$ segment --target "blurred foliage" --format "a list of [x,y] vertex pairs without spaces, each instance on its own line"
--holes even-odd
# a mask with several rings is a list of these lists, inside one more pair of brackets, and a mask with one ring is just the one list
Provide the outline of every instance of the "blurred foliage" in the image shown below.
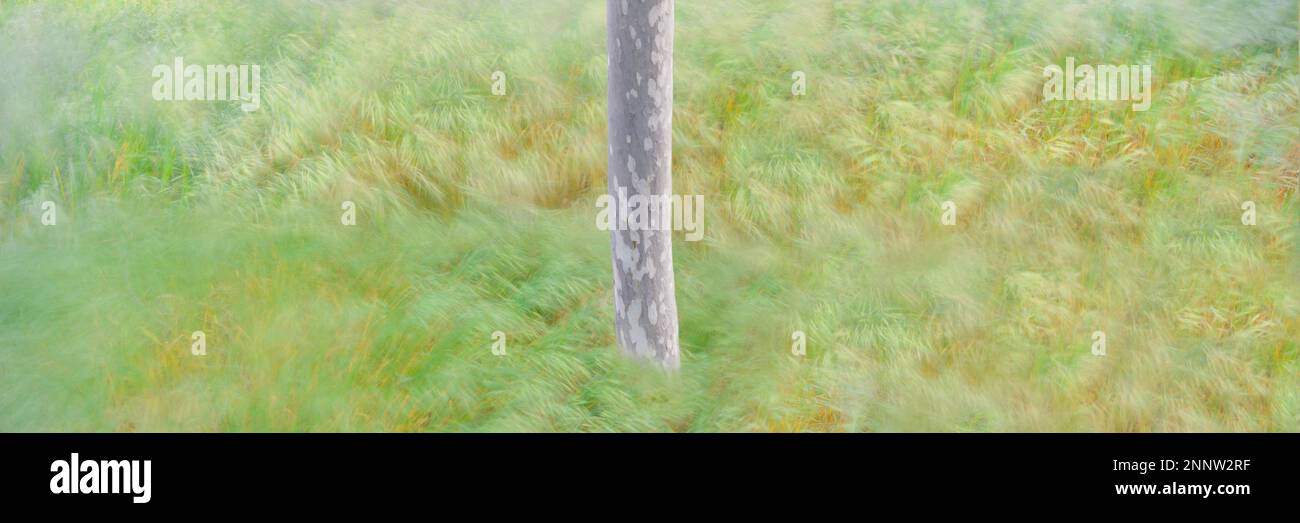
[[[0,3],[0,356],[0,430],[378,431],[1293,431],[1300,430],[1300,277],[1296,188],[1300,151],[1297,4],[1293,1],[1150,2],[746,0],[678,2],[674,89],[674,192],[705,195],[705,241],[675,245],[684,370],[670,378],[623,360],[614,343],[608,234],[594,227],[595,197],[606,190],[604,2],[552,1],[177,2],[116,0]],[[1155,74],[1153,107],[1134,113],[1126,102],[1041,103],[1042,68],[1070,57],[1079,63],[1152,64]],[[179,56],[194,64],[261,64],[262,109],[246,114],[229,102],[154,102],[150,70]],[[58,203],[59,225],[40,226],[40,202]],[[338,224],[343,200],[357,202],[358,226]],[[208,356],[189,355],[191,331],[207,333]],[[789,355],[793,330],[808,333],[808,356]],[[490,334],[507,332],[509,357],[492,357]],[[1258,226],[1239,225],[1244,200],[1257,202]],[[942,201],[957,203],[957,226],[939,225]],[[807,96],[790,96],[791,72],[807,74]],[[1107,357],[1089,354],[1095,330],[1107,332]],[[490,95],[491,73],[507,73],[507,96]]]

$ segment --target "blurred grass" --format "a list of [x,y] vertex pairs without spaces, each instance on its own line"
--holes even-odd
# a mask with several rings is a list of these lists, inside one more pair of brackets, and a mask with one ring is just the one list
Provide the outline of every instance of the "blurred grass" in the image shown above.
[[[593,227],[595,196],[605,190],[604,2],[259,1],[219,7],[208,2],[117,1],[0,3],[0,328],[0,430],[399,431],[453,430],[728,431],[1300,431],[1300,253],[1296,244],[1300,89],[1295,2],[887,2],[743,0],[677,3],[674,192],[705,195],[705,241],[675,244],[684,370],[673,380],[622,360],[612,334],[608,235]],[[178,55],[190,63],[261,63],[263,108],[251,114],[225,103],[160,103],[149,98],[152,66]],[[1071,55],[1080,63],[1153,64],[1155,97],[1149,112],[1131,112],[1126,103],[1041,103],[1041,67]],[[808,333],[808,357],[789,356],[790,332]],[[39,204],[58,201],[59,225],[41,227]],[[958,226],[939,226],[940,202],[957,202]],[[358,203],[358,226],[339,225],[342,200]],[[208,356],[189,356],[190,332],[207,333]],[[498,69],[508,76],[508,96],[490,95],[490,75]],[[507,332],[509,357],[492,357],[490,334]],[[1243,200],[1257,202],[1258,226],[1239,225]],[[790,97],[790,74],[807,74],[807,97]],[[1094,330],[1107,332],[1107,357],[1089,354]]]

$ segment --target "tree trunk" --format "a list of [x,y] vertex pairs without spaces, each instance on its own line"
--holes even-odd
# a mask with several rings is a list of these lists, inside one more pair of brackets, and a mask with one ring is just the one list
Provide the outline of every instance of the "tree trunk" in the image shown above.
[[[672,96],[673,0],[607,0],[608,92],[608,187],[610,196],[616,203],[621,199],[620,188],[629,200],[635,195],[667,197],[671,194],[671,122]],[[635,358],[650,360],[667,369],[679,367],[678,328],[672,260],[671,227],[619,227],[611,230],[617,339],[621,350]]]

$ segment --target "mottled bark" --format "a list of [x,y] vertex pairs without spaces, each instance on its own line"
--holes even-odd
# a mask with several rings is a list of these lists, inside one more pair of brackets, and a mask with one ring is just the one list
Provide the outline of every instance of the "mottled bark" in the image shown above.
[[[608,65],[608,137],[609,141],[608,186],[610,196],[617,200],[620,187],[629,195],[660,195],[666,197],[671,194],[671,120],[672,96],[673,0],[607,0]],[[671,228],[630,227],[611,230],[617,339],[622,351],[636,358],[646,359],[673,370],[679,366],[678,326],[672,265]]]

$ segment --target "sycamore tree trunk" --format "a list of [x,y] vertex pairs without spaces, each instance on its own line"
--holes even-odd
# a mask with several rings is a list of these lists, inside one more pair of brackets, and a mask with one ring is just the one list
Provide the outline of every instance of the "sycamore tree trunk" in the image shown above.
[[[608,187],[611,198],[620,202],[621,192],[628,197],[671,196],[671,118],[672,102],[673,0],[607,0],[608,94]],[[678,326],[672,260],[671,227],[622,227],[611,229],[616,327],[619,346],[623,352],[635,358],[648,360],[667,369],[679,367]]]

